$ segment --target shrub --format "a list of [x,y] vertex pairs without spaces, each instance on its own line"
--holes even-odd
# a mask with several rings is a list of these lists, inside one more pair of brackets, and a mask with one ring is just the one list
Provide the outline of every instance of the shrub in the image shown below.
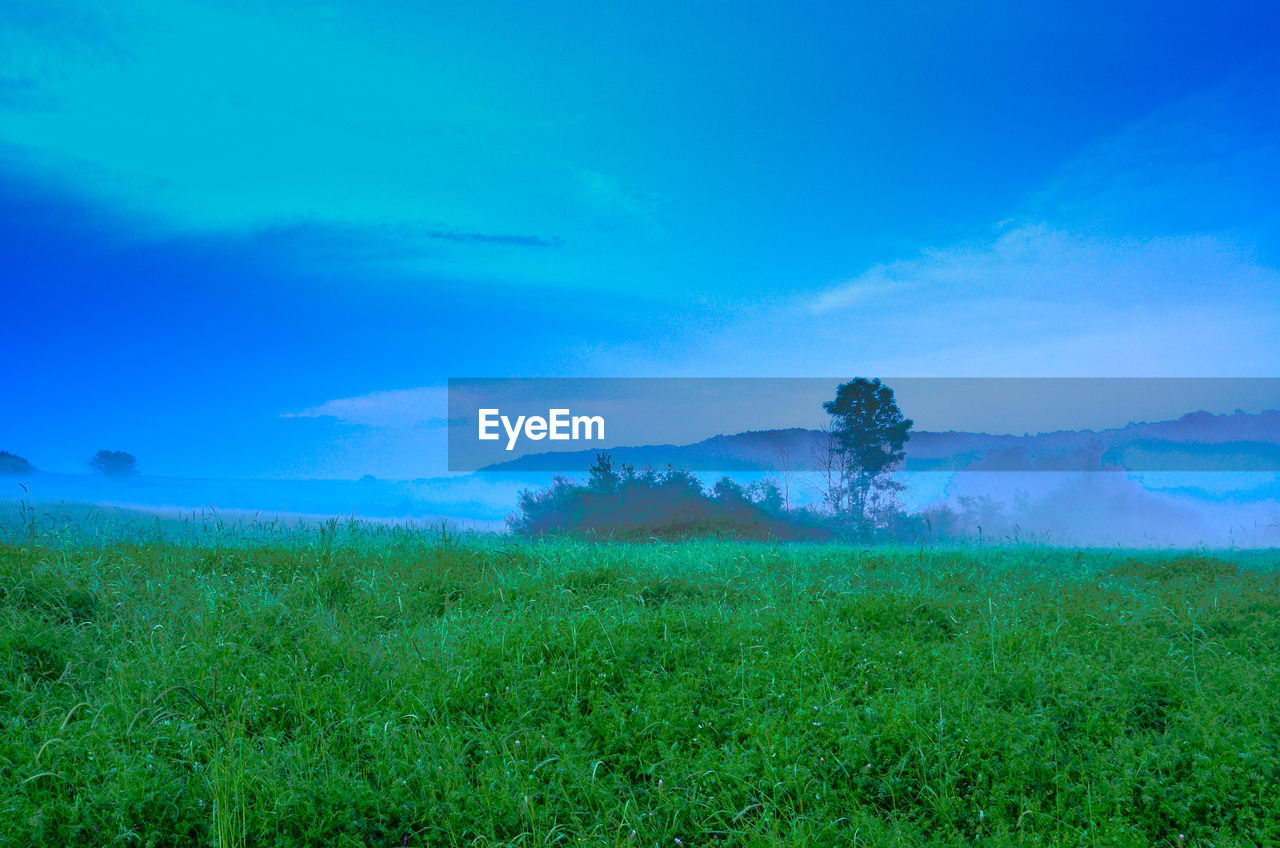
[[785,513],[776,485],[757,482],[746,488],[725,477],[707,494],[695,474],[670,467],[663,473],[648,467],[640,471],[627,464],[615,469],[608,453],[600,453],[585,484],[557,476],[551,487],[538,491],[521,491],[518,512],[507,520],[513,532],[531,536],[563,534],[614,538],[657,537],[775,538],[789,539],[826,537],[829,533],[806,513]]

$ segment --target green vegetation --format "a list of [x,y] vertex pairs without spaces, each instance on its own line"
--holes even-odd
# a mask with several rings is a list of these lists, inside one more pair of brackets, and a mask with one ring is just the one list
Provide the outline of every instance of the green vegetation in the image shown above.
[[625,545],[482,538],[333,523],[317,531],[122,542],[31,536],[0,546],[0,845],[1024,845],[1259,846],[1280,844],[1279,582],[1274,554],[1142,554],[1018,548],[884,549],[718,542]]
[[582,484],[557,475],[552,485],[540,491],[522,491],[518,498],[518,512],[508,517],[508,527],[515,533],[530,537],[566,535],[592,539],[631,540],[694,538],[783,539],[829,539],[832,535],[822,517],[808,511],[788,512],[776,483],[761,480],[744,487],[725,476],[708,493],[694,473],[670,467],[664,472],[623,464],[615,470],[610,454],[601,451]]

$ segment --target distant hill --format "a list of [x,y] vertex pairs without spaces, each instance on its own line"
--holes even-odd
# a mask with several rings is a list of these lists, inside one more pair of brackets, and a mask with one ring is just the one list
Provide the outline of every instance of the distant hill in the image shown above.
[[[915,431],[906,445],[906,471],[1091,471],[1095,470],[1168,471],[1280,471],[1280,410],[1254,414],[1239,412],[1223,415],[1195,411],[1173,421],[1131,423],[1116,429],[1061,431],[1018,436],[956,431]],[[694,471],[773,471],[810,469],[828,438],[822,431],[794,428],[713,436],[693,444],[626,446],[608,450],[616,462],[663,467],[669,464]],[[594,450],[535,453],[485,467],[484,471],[586,471],[599,451]]]
[[24,458],[6,451],[0,451],[0,476],[25,476],[34,473],[36,469]]

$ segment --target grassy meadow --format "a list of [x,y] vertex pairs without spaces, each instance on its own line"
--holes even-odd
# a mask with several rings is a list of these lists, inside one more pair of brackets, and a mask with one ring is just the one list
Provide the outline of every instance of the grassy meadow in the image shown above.
[[33,532],[0,545],[0,845],[98,846],[897,845],[1265,846],[1280,844],[1280,579],[1275,553],[1078,551],[1020,547],[888,548],[696,542],[621,545],[530,541],[332,523],[321,530],[100,540]]

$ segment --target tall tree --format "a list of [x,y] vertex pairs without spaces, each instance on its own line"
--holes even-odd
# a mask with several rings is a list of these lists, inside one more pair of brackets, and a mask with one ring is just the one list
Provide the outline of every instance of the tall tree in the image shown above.
[[861,524],[873,519],[873,508],[880,496],[901,488],[890,479],[889,473],[901,464],[905,455],[904,449],[913,421],[904,416],[895,400],[893,390],[877,379],[858,378],[838,386],[835,399],[823,403],[823,408],[831,417],[827,501],[834,511],[848,515]]

